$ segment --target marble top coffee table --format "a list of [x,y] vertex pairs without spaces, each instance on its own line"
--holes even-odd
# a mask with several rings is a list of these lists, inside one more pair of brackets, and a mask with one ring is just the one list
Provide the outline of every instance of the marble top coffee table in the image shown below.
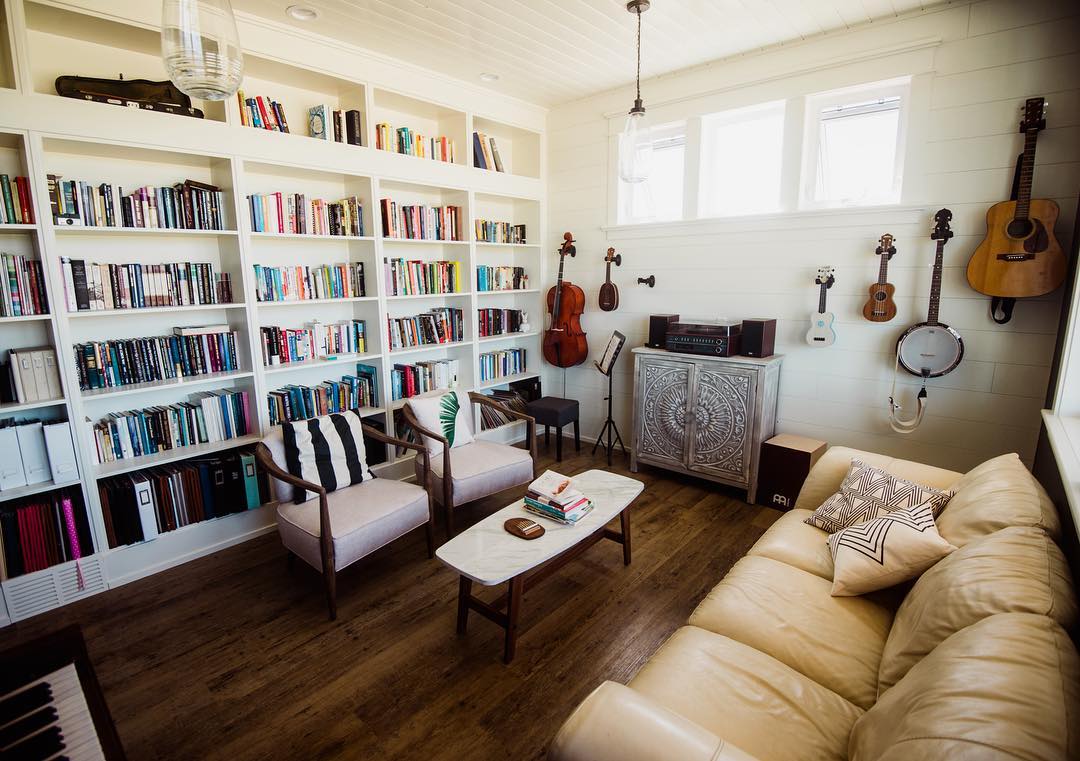
[[[644,488],[643,482],[600,470],[591,470],[573,477],[573,484],[593,502],[594,508],[575,525],[564,525],[535,516],[523,508],[523,501],[519,500],[484,519],[441,546],[435,553],[440,560],[459,574],[457,632],[462,635],[466,630],[468,614],[472,609],[505,629],[504,661],[508,663],[514,658],[521,601],[524,591],[560,568],[599,541],[606,538],[622,544],[624,565],[631,562],[630,505]],[[537,539],[525,540],[510,534],[502,527],[505,521],[513,516],[534,519],[545,528],[545,534]],[[473,582],[486,586],[508,583],[507,594],[494,603],[483,602],[471,594]],[[621,531],[609,530],[605,524],[620,517]]]

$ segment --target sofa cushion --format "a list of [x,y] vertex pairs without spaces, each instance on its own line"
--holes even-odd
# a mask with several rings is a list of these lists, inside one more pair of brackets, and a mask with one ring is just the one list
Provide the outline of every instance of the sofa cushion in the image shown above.
[[1040,529],[1028,527],[1011,527],[972,541],[925,572],[913,587],[899,608],[884,648],[879,678],[879,691],[883,693],[904,676],[909,669],[953,633],[997,613],[1024,612],[1049,616],[1067,629],[1077,622],[1077,603],[1065,557],[1055,543]]
[[629,685],[663,706],[683,716],[762,761],[847,760],[847,743],[851,728],[863,711],[838,695],[768,655],[740,642],[694,626],[680,628],[640,670]]
[[877,602],[861,597],[842,598],[830,596],[831,581],[765,557],[747,556],[738,561],[691,615],[690,624],[731,638],[771,656],[864,709],[873,704],[877,695],[878,671],[882,652],[894,612]]
[[[471,430],[472,404],[467,392],[443,389],[439,391],[410,398],[407,403],[418,424],[424,429],[443,436],[452,449],[472,443],[474,437]],[[441,453],[443,446],[441,441],[421,435],[429,453],[433,457]]]
[[1069,759],[1080,756],[1080,661],[1068,635],[1050,618],[1031,614],[1013,613],[991,616],[950,636],[915,666],[855,723],[849,746],[851,761],[899,761],[903,759]]
[[956,493],[937,520],[939,532],[954,545],[962,546],[973,539],[1010,526],[1036,526],[1046,531],[1056,540],[1060,535],[1060,522],[1055,508],[1043,488],[1022,463],[1014,452],[984,462],[960,478],[953,487]]
[[[449,449],[455,506],[463,504],[533,480],[533,461],[530,451],[515,446],[477,439],[466,445]],[[443,469],[443,458],[441,454],[431,458],[430,472],[433,496],[441,503],[443,499],[441,484]],[[420,465],[416,464],[417,474],[420,477]]]
[[831,581],[833,577],[833,561],[827,545],[827,533],[806,523],[805,520],[811,515],[811,511],[803,509],[794,509],[780,516],[750,549],[748,554],[770,558]]

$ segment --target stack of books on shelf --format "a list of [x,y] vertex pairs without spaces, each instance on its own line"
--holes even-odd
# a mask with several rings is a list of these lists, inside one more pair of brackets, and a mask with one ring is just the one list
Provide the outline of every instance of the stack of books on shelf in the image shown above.
[[308,200],[305,194],[286,194],[276,192],[264,194],[247,195],[252,231],[258,233],[296,234],[321,236],[364,237],[363,202],[356,196],[350,196],[335,202],[318,199]]
[[482,242],[512,244],[526,244],[526,225],[480,219],[475,219],[475,230],[476,240]]
[[172,335],[98,341],[75,344],[74,353],[80,389],[84,391],[120,387],[140,383],[149,383],[214,373],[238,371],[239,365],[237,347],[237,333],[224,324],[192,327],[175,327]]
[[396,296],[457,293],[461,292],[461,281],[462,261],[431,261],[396,259],[385,258],[383,263],[387,281],[387,294]]
[[[526,406],[527,400],[526,394],[516,388],[521,382],[510,383],[508,389],[494,389],[488,394],[496,401],[510,409],[525,414],[529,414]],[[485,405],[480,405],[482,431],[510,424],[513,420],[503,413]]]
[[530,484],[524,498],[524,508],[529,512],[557,522],[569,525],[575,524],[593,509],[592,503],[584,494],[574,487],[571,479],[549,470],[544,473]]
[[365,297],[365,283],[364,266],[361,262],[316,266],[294,266],[272,267],[255,264],[256,297],[258,302],[302,301],[320,299],[339,299]]
[[473,151],[474,167],[504,172],[504,167],[494,138],[488,136],[483,133],[473,131]]
[[412,317],[388,318],[389,346],[394,350],[418,346],[460,342],[464,340],[463,310],[458,308],[440,307]]
[[36,224],[29,181],[27,177],[15,177],[13,181],[8,174],[0,174],[0,224]]
[[94,550],[88,521],[80,489],[70,489],[51,492],[0,505],[0,582],[93,554]]
[[309,108],[308,115],[308,131],[310,137],[317,139],[360,146],[362,145],[363,119],[361,112],[356,109],[344,110],[340,109],[334,110],[328,105],[323,104]]
[[480,378],[481,382],[493,380],[526,372],[526,350],[522,348],[513,348],[505,350],[481,354],[479,358]]
[[479,326],[479,337],[487,337],[520,332],[520,327],[524,320],[522,310],[514,309],[485,308],[478,310]]
[[460,362],[456,359],[443,359],[409,364],[395,364],[391,371],[391,388],[393,400],[405,399],[438,389],[458,388]]
[[78,180],[63,180],[60,175],[47,174],[51,208],[54,223],[59,226],[116,227],[143,229],[223,230],[225,203],[220,187],[188,179],[170,186],[145,186],[125,195],[123,188],[107,183],[93,184]]
[[482,292],[524,290],[529,288],[529,279],[525,272],[524,267],[500,266],[477,266],[477,290]]
[[8,352],[8,361],[0,364],[0,403],[28,403],[60,399],[63,397],[56,353],[51,346],[13,349]]
[[213,263],[184,262],[151,264],[101,264],[63,257],[61,261],[65,300],[69,312],[170,307],[221,304],[231,304],[233,300],[231,275],[227,273],[215,273]]
[[395,128],[387,123],[379,123],[375,125],[376,133],[376,149],[417,157],[452,163],[455,159],[455,145],[453,140],[445,136],[431,137],[416,133],[408,127]]
[[327,414],[378,406],[377,371],[373,366],[357,364],[355,375],[345,375],[338,381],[327,380],[316,386],[290,385],[269,393],[267,398],[269,415],[271,425],[308,419]]
[[44,273],[41,262],[22,255],[0,252],[0,317],[11,317],[47,314],[49,310]]
[[289,129],[283,108],[280,103],[266,96],[245,97],[244,92],[240,89],[237,94],[240,118],[242,126],[246,126],[288,133]]
[[384,238],[424,240],[459,241],[463,240],[461,224],[461,207],[457,206],[430,207],[421,205],[400,205],[387,197],[380,200],[382,223],[382,233]]
[[154,539],[159,535],[194,523],[256,508],[270,500],[268,476],[256,463],[252,448],[242,448],[210,457],[193,459],[167,466],[154,468],[99,480],[98,487],[108,546],[113,548]]
[[56,484],[70,483],[78,477],[78,472],[70,423],[66,421],[52,422],[28,421],[16,423],[9,419],[0,422],[0,450],[3,454],[3,466],[0,470],[0,495],[5,491],[21,487],[52,482]]
[[303,328],[293,329],[274,326],[264,326],[260,328],[263,365],[269,367],[285,364],[301,363],[316,359],[332,358],[344,354],[366,354],[366,322],[360,319],[354,319],[325,324],[315,320]]
[[225,390],[197,393],[190,397],[191,401],[162,406],[112,413],[91,426],[91,441],[99,464],[109,463],[200,444],[214,443],[245,436],[254,430],[254,420],[250,414],[249,391]]

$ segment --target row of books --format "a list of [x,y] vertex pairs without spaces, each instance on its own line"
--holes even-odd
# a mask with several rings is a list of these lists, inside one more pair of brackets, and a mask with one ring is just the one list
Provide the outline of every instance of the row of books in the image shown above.
[[516,309],[485,308],[478,310],[479,330],[479,337],[485,337],[503,335],[520,332],[522,323],[524,322],[522,310]]
[[62,257],[61,262],[66,305],[69,312],[123,309],[135,309],[233,303],[232,276],[228,273],[215,273],[213,264],[206,262],[177,262],[154,264],[129,263],[123,264],[103,264]]
[[363,120],[361,112],[355,109],[345,110],[341,109],[333,110],[329,105],[321,104],[308,109],[308,130],[309,136],[317,139],[362,146]]
[[387,281],[387,293],[394,296],[457,293],[461,292],[461,282],[462,262],[442,260],[436,261],[410,260],[400,259],[384,259],[384,268]]
[[573,525],[592,510],[593,506],[590,500],[579,490],[574,487],[571,479],[549,470],[544,473],[530,484],[524,497],[524,508],[529,512],[560,523]]
[[412,317],[388,318],[389,345],[392,351],[410,347],[458,342],[464,340],[464,331],[463,310],[459,308],[440,307]]
[[125,195],[123,188],[109,183],[92,184],[81,180],[63,180],[60,175],[50,174],[47,176],[52,215],[55,223],[61,226],[114,227],[152,229],[223,230],[225,202],[220,187],[188,179],[170,186],[145,186]]
[[56,352],[51,346],[11,349],[8,354],[8,361],[0,365],[0,403],[28,403],[58,399],[63,397]]
[[264,326],[260,328],[263,365],[268,367],[303,362],[346,354],[361,354],[367,351],[365,320],[354,319],[325,324],[315,320],[302,328],[286,328],[275,326]]
[[480,219],[476,219],[474,223],[475,229],[475,240],[483,242],[513,244],[527,244],[526,225]]
[[362,297],[366,295],[364,266],[362,262],[354,263],[330,264],[313,267],[305,265],[273,267],[255,264],[256,297],[258,302],[302,301],[320,299],[337,299]]
[[16,176],[14,180],[7,174],[0,174],[0,224],[35,224],[36,222],[29,182],[28,178]]
[[178,327],[173,329],[173,335],[97,341],[75,344],[74,353],[80,389],[89,390],[120,387],[140,383],[148,383],[220,372],[232,372],[238,370],[237,333],[224,324],[200,327]]
[[246,126],[288,133],[289,129],[282,104],[266,96],[245,97],[243,90],[238,90],[237,95],[240,117],[242,126]]
[[23,316],[47,314],[49,310],[44,272],[41,262],[22,255],[0,252],[0,317]]
[[474,167],[501,172],[505,171],[494,137],[490,137],[481,132],[473,131],[473,157]]
[[[510,409],[528,415],[527,401],[539,398],[539,377],[520,381],[510,382],[508,389],[493,389],[488,394],[496,401]],[[480,409],[481,417],[481,428],[484,430],[501,427],[510,423],[512,419],[501,411],[482,405]],[[534,394],[532,386],[536,389]]]
[[0,470],[0,492],[24,486],[52,482],[59,484],[71,482],[79,476],[76,462],[70,422],[66,421],[55,422],[25,421],[16,424],[9,418],[0,427],[0,450],[3,454],[3,466]]
[[479,369],[481,382],[517,375],[526,372],[526,350],[522,348],[512,348],[504,350],[484,353],[479,356]]
[[455,145],[453,140],[447,136],[430,137],[415,132],[409,127],[395,128],[387,123],[377,123],[375,127],[375,145],[376,149],[417,157],[452,163],[455,159]]
[[500,266],[486,266],[482,265],[477,267],[477,290],[483,292],[521,290],[529,288],[529,280],[524,267]]
[[362,201],[356,196],[350,196],[335,202],[318,199],[308,200],[305,194],[286,194],[276,192],[263,194],[252,194],[247,196],[249,207],[252,231],[259,233],[295,234],[325,236],[365,236]]
[[113,548],[154,539],[159,535],[194,523],[256,508],[271,500],[268,476],[256,463],[253,448],[241,448],[209,457],[196,459],[99,480],[98,487],[108,546]]
[[387,197],[380,200],[382,223],[382,233],[384,238],[423,240],[463,241],[462,226],[462,207],[452,205],[435,207],[420,205],[400,205]]
[[268,393],[267,398],[269,416],[271,425],[308,419],[314,417],[354,409],[378,406],[377,370],[373,366],[358,364],[354,375],[344,375],[339,381],[327,380],[315,386],[290,385]]
[[454,388],[458,387],[460,363],[459,359],[442,359],[438,360],[419,362],[412,364],[395,364],[391,371],[391,385],[392,399],[396,400],[408,398],[437,389]]
[[114,462],[190,446],[223,441],[244,436],[254,429],[249,404],[249,391],[225,390],[194,393],[190,401],[123,412],[113,413],[94,424],[91,430],[91,442],[99,464]]
[[0,581],[10,579],[84,557],[93,553],[92,538],[80,489],[74,488],[40,494],[0,506]]

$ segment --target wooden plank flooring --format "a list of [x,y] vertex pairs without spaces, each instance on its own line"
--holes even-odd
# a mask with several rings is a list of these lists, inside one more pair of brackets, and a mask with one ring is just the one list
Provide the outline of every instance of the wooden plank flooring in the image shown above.
[[[473,615],[466,636],[455,636],[457,577],[436,560],[427,560],[422,530],[412,533],[338,576],[339,619],[327,621],[320,577],[300,561],[290,574],[276,533],[268,535],[0,631],[0,649],[75,621],[83,626],[91,656],[130,759],[453,759],[541,759],[558,727],[581,699],[606,678],[625,682],[671,633],[684,623],[696,604],[780,513],[744,503],[741,492],[645,467],[637,476],[647,486],[632,508],[633,563],[624,568],[619,544],[603,542],[525,595],[517,657],[509,667],[502,664],[502,630]],[[569,474],[607,466],[602,458],[575,453],[568,439],[559,471]],[[467,507],[469,525],[520,495],[522,489]],[[553,456],[541,446],[541,468],[553,465]],[[613,471],[630,475],[624,461],[617,459]],[[502,587],[479,592],[488,600],[503,591]]]

